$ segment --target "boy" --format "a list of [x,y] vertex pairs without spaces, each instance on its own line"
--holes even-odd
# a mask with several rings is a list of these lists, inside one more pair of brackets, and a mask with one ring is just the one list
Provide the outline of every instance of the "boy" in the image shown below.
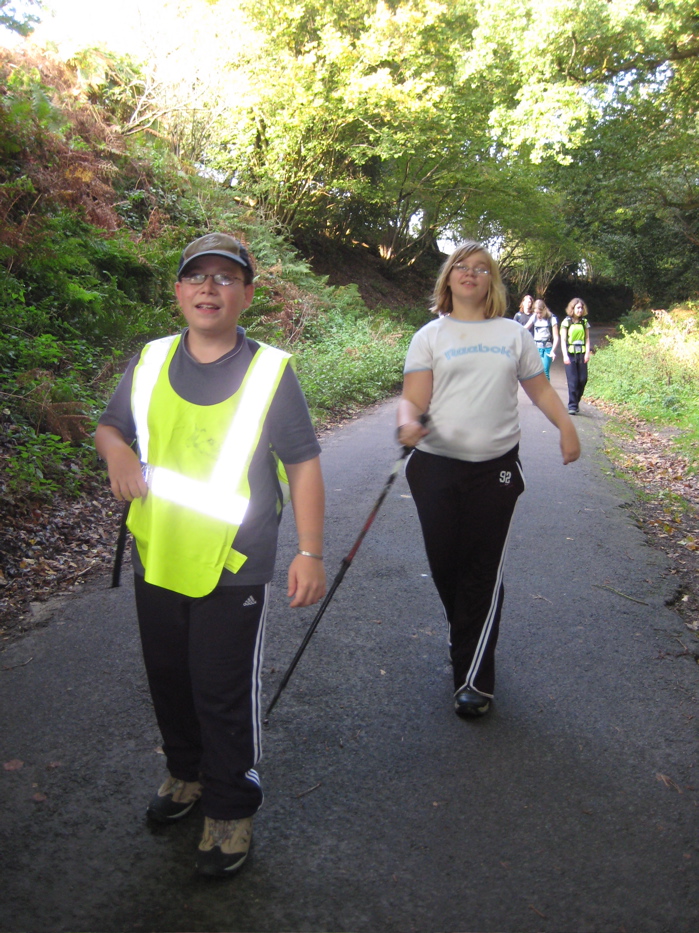
[[232,236],[217,232],[196,239],[182,252],[174,291],[187,325],[181,334],[150,342],[130,363],[96,430],[96,448],[107,464],[111,488],[117,499],[131,502],[127,524],[133,536],[136,604],[145,664],[169,775],[146,809],[150,818],[165,824],[181,819],[201,800],[205,821],[196,859],[197,870],[204,875],[227,876],[240,869],[248,853],[252,834],[252,818],[264,800],[255,766],[260,757],[260,677],[265,620],[281,510],[280,463],[286,469],[298,536],[298,551],[288,570],[288,593],[292,608],[313,605],[325,595],[325,576],[322,557],[324,497],[318,445],[302,392],[286,353],[248,339],[237,321],[254,297],[253,267],[246,249]]

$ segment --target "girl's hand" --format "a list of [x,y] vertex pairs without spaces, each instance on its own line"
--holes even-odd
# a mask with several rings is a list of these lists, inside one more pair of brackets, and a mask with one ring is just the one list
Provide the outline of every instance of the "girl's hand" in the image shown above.
[[397,436],[399,443],[405,447],[412,448],[416,446],[422,438],[430,432],[422,425],[420,421],[416,420],[405,423],[397,429]]
[[581,451],[580,443],[577,432],[569,416],[567,416],[570,425],[565,423],[561,426],[560,433],[560,447],[564,465],[574,462],[580,457]]

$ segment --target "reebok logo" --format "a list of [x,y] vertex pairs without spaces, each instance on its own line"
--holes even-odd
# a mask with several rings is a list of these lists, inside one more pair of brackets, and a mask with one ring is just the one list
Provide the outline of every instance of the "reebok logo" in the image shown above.
[[249,607],[257,605],[257,601],[255,599],[251,594],[243,603],[243,607]]
[[489,353],[502,355],[511,359],[512,349],[504,346],[490,346],[479,344],[477,345],[453,348],[446,351],[443,356],[448,360],[464,355],[474,353],[488,354]]

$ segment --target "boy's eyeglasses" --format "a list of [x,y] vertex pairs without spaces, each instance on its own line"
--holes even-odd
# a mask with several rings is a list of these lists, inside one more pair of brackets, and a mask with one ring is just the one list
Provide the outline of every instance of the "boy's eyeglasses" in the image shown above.
[[208,274],[196,273],[198,274],[184,275],[180,277],[180,281],[193,285],[200,285],[204,283],[207,278],[211,277],[216,285],[223,286],[230,286],[237,282],[244,283],[244,279],[224,273]]
[[490,270],[486,267],[481,265],[473,267],[471,267],[461,264],[455,264],[452,268],[461,273],[466,273],[471,272],[477,276],[490,274]]

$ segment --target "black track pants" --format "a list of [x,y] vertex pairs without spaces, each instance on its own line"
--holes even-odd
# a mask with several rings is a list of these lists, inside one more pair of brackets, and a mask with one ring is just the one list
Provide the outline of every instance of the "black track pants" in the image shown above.
[[585,361],[584,356],[584,352],[569,352],[570,363],[564,366],[568,387],[568,407],[577,411],[587,383],[588,377],[588,365]]
[[190,598],[153,585],[135,575],[136,602],[146,670],[169,772],[178,779],[203,782],[202,806],[205,815],[214,819],[229,820],[252,816],[262,803],[263,796],[255,767],[261,755],[260,676],[269,586],[219,587],[206,597]]
[[415,450],[407,463],[406,474],[420,520],[430,569],[448,621],[455,690],[467,685],[487,696],[492,696],[495,682],[494,658],[504,592],[503,571],[508,536],[517,499],[525,488],[517,447],[502,457],[481,463],[469,462],[434,455]]

